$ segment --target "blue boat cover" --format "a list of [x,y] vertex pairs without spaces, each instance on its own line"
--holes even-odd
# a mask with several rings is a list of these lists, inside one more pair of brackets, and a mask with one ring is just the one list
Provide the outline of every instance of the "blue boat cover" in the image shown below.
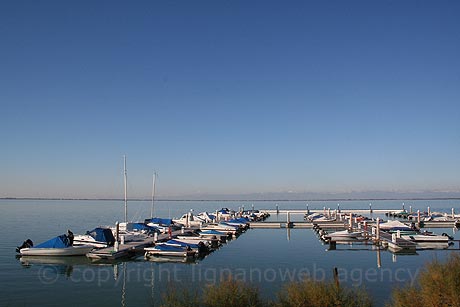
[[162,251],[183,251],[185,250],[184,247],[180,247],[164,244],[159,244],[155,246],[154,249]]
[[113,245],[115,241],[115,239],[111,230],[107,228],[99,228],[99,227],[87,232],[87,235],[89,235],[99,242],[105,242],[109,245]]
[[236,223],[248,223],[249,221],[248,219],[244,218],[234,218],[236,219],[232,219],[225,222]]
[[155,217],[156,218],[146,219],[145,221],[146,225],[148,223],[152,223],[157,224],[163,226],[169,226],[173,224],[172,219],[168,219]]
[[69,241],[66,235],[64,234],[63,234],[40,244],[32,248],[65,248],[70,246]]
[[130,223],[128,227],[130,231],[131,230],[140,231],[144,230],[149,231],[154,231],[155,229],[156,228],[147,225],[143,223]]
[[213,230],[206,230],[208,231],[204,231],[200,232],[203,234],[212,235],[219,235],[223,236],[227,234],[219,231]]

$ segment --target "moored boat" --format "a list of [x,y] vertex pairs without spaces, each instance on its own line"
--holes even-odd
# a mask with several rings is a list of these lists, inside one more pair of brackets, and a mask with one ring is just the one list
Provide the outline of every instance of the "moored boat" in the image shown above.
[[195,256],[196,252],[186,247],[170,245],[168,244],[167,244],[162,243],[158,244],[153,247],[144,248],[145,254],[146,259],[150,256],[158,256],[181,257],[191,257]]
[[84,255],[93,249],[95,247],[90,245],[72,246],[71,243],[66,235],[61,235],[40,244],[36,246],[32,246],[23,248],[18,248],[19,252],[22,256],[79,256]]
[[90,231],[87,231],[85,235],[77,235],[74,237],[73,244],[74,246],[87,245],[91,245],[97,248],[102,248],[106,247],[113,246],[115,242],[115,238],[114,237],[111,229],[107,228],[98,227]]

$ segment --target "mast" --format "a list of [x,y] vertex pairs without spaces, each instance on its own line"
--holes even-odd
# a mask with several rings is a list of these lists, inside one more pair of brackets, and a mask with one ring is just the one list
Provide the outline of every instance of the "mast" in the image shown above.
[[126,224],[127,222],[127,177],[126,160],[126,155],[122,156],[124,157],[124,220]]
[[154,172],[153,177],[152,195],[151,210],[151,218],[153,218],[154,210],[154,205],[155,189],[155,183],[157,174],[158,173]]

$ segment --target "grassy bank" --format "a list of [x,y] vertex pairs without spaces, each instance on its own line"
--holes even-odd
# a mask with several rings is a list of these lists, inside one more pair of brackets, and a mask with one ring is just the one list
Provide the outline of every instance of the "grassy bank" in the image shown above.
[[[287,283],[280,291],[274,301],[265,300],[260,297],[259,290],[252,285],[240,281],[229,279],[216,284],[209,285],[199,291],[194,291],[184,288],[170,287],[164,295],[162,307],[194,307],[198,306],[207,307],[313,307],[369,307],[373,306],[372,298],[364,288],[352,288],[343,286],[334,281],[326,282],[319,282],[308,279],[298,282]],[[390,299],[386,304],[387,307],[460,307],[460,254],[452,254],[444,264],[435,260],[425,266],[415,283],[399,289],[394,290]]]

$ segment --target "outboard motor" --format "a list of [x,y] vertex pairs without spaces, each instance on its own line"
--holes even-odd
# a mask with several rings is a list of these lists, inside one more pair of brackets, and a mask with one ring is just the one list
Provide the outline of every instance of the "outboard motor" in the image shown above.
[[24,248],[28,248],[33,247],[33,243],[32,240],[28,239],[24,241],[21,246],[16,248],[16,252],[19,253],[20,253],[20,250]]

